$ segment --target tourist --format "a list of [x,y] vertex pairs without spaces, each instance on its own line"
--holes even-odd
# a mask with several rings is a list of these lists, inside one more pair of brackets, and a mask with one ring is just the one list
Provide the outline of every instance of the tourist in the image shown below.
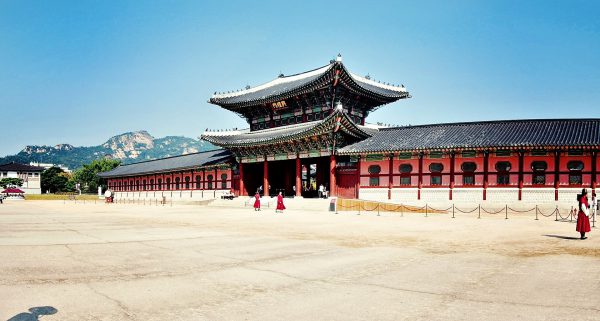
[[260,195],[258,191],[257,191],[255,195],[254,208],[255,211],[260,211]]
[[318,197],[320,198],[324,198],[324,196],[325,188],[323,184],[320,184],[318,191]]
[[589,206],[587,198],[587,190],[583,189],[579,199],[578,211],[578,215],[576,227],[576,231],[580,232],[581,238],[582,240],[588,238],[584,236],[586,232],[590,232],[591,228],[590,229],[589,214]]
[[280,211],[281,212],[286,209],[283,203],[283,197],[281,192],[280,191],[277,197],[277,203],[276,212]]

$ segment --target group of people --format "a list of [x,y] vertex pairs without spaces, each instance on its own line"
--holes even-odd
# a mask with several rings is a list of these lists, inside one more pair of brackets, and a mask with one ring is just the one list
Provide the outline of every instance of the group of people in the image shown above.
[[599,206],[597,198],[596,193],[592,193],[591,201],[590,199],[589,201],[587,189],[583,189],[581,193],[578,198],[578,214],[576,227],[576,231],[580,233],[580,239],[586,239],[585,234],[591,231],[590,222],[590,217],[595,215],[598,210],[599,210]]
[[[284,204],[283,203],[283,197],[282,192],[279,192],[277,196],[277,201],[276,212],[283,212],[286,208]],[[254,208],[255,211],[259,211],[261,210],[260,193],[257,191],[255,195]]]

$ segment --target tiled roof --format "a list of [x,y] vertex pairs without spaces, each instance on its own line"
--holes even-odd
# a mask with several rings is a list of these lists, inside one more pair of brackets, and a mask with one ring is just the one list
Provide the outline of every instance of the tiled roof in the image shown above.
[[405,151],[439,149],[492,148],[498,147],[509,148],[566,147],[600,147],[600,119],[545,119],[543,120],[514,120],[437,124],[381,129],[371,137],[340,149],[339,154],[377,153],[395,151]]
[[372,129],[357,125],[348,118],[347,114],[339,109],[335,111],[322,120],[284,126],[262,130],[247,132],[238,131],[236,132],[205,132],[201,138],[215,145],[225,147],[237,147],[245,145],[263,145],[299,139],[308,135],[313,135],[326,132],[331,132],[335,125],[335,119],[337,115],[343,117],[341,130],[362,139],[370,136],[374,130]]
[[222,106],[256,105],[285,99],[312,91],[319,88],[323,88],[335,81],[335,77],[336,71],[340,71],[339,79],[345,82],[346,85],[353,88],[355,92],[360,92],[377,96],[382,98],[389,102],[402,98],[406,98],[410,95],[404,87],[379,83],[352,73],[347,70],[340,60],[334,61],[327,65],[310,71],[289,76],[281,76],[267,83],[256,87],[228,93],[215,93],[208,102]]
[[232,155],[229,151],[222,149],[210,151],[190,154],[136,163],[126,165],[122,165],[108,172],[99,173],[98,176],[105,178],[129,176],[165,172],[180,170],[184,170],[196,168],[204,166],[223,164],[232,158]]
[[0,165],[0,171],[8,171],[27,172],[39,172],[44,171],[43,167],[32,166],[30,165],[11,162],[11,163]]

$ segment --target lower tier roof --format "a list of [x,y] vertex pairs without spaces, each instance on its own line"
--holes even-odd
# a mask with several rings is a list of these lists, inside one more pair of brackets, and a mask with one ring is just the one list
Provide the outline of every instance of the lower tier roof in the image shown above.
[[120,166],[110,171],[99,173],[98,176],[105,178],[120,177],[169,172],[181,170],[188,170],[200,167],[223,164],[232,159],[232,154],[227,150],[220,149],[216,150],[159,159],[135,163]]
[[435,124],[381,129],[368,138],[340,149],[337,153],[348,155],[366,153],[382,153],[398,151],[463,149],[500,148],[526,148],[569,147],[580,148],[593,147],[600,147],[600,119],[532,119],[530,120],[509,120]]

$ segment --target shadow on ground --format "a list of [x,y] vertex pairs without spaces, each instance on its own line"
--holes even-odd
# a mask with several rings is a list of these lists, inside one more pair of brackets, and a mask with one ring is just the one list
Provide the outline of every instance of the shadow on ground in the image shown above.
[[43,306],[41,307],[33,307],[28,310],[29,312],[20,313],[14,316],[6,321],[35,321],[39,320],[39,316],[56,314],[58,310],[56,308],[49,306]]
[[562,239],[571,240],[578,240],[581,238],[577,237],[566,236],[558,235],[545,235],[543,236],[549,237]]

